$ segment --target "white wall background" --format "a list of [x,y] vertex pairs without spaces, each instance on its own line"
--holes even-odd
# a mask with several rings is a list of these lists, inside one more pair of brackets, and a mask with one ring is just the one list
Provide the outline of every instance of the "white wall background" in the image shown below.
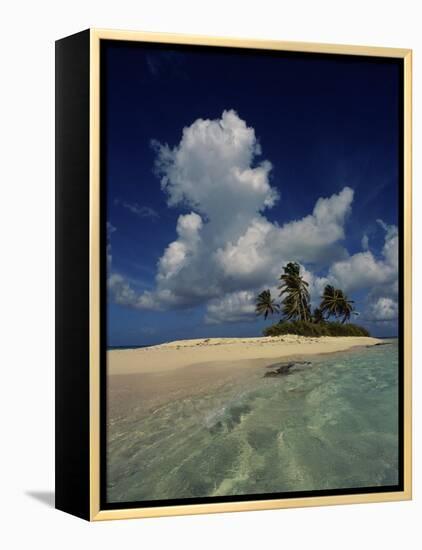
[[[128,29],[273,39],[406,47],[414,48],[414,118],[415,280],[422,264],[418,239],[422,236],[420,176],[421,122],[419,105],[422,65],[422,36],[417,1],[343,0],[258,0],[158,0],[147,2],[125,0],[15,1],[1,4],[0,119],[1,158],[0,162],[1,284],[0,408],[1,430],[0,506],[1,510],[0,544],[5,548],[113,548],[137,547],[148,548],[310,548],[314,549],[421,548],[422,489],[419,471],[415,475],[415,500],[410,502],[232,514],[89,524],[56,511],[41,501],[50,500],[53,487],[53,465],[54,249],[54,40],[91,26]],[[416,431],[421,417],[419,360],[421,353],[420,322],[415,318],[414,406]],[[422,308],[420,289],[415,287],[415,310]],[[421,443],[415,434],[416,459],[420,455]]]

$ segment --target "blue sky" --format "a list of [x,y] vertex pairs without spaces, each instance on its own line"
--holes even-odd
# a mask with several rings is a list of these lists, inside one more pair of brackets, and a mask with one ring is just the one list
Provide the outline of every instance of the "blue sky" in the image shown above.
[[357,321],[379,335],[397,334],[397,194],[399,179],[398,138],[399,65],[393,63],[360,59],[246,54],[215,49],[195,50],[148,47],[108,42],[103,52],[106,167],[108,242],[108,345],[142,345],[182,338],[259,335],[266,324],[253,314],[253,298],[264,287],[276,291],[277,277],[286,261],[299,261],[310,284],[314,305],[327,281],[342,287],[355,302],[360,315]]

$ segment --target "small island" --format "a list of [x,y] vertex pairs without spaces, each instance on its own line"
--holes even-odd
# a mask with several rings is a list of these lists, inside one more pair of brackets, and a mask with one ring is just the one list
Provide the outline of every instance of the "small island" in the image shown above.
[[[227,338],[200,338],[179,340],[142,348],[108,351],[108,374],[127,374],[166,373],[168,377],[170,371],[181,371],[188,367],[205,371],[213,370],[212,378],[214,382],[220,377],[224,380],[223,374],[240,367],[244,369],[252,367],[272,367],[275,361],[282,359],[295,359],[294,363],[283,364],[281,370],[267,373],[267,377],[289,372],[292,365],[297,365],[296,359],[312,355],[335,353],[357,347],[370,347],[381,344],[381,340],[372,337],[367,329],[350,322],[352,315],[358,315],[354,307],[354,301],[349,299],[345,292],[331,285],[325,285],[319,306],[312,309],[308,282],[302,277],[300,264],[291,261],[284,266],[279,279],[280,304],[273,297],[270,289],[263,290],[256,298],[256,314],[266,319],[281,313],[282,318],[277,322],[265,328],[262,337]],[[190,379],[183,378],[184,389],[195,385],[195,370],[192,370]]]
[[[371,333],[365,328],[349,322],[352,315],[358,315],[354,307],[354,301],[349,299],[343,290],[327,284],[324,289],[319,306],[312,310],[310,301],[309,284],[301,274],[299,264],[295,262],[289,262],[283,269],[278,288],[280,290],[281,304],[277,303],[269,289],[264,290],[257,296],[256,305],[256,315],[263,315],[265,319],[269,316],[281,313],[283,317],[279,322],[268,327],[264,331],[264,336],[278,336],[290,334],[315,337],[326,336],[337,336],[369,337]],[[329,320],[334,317],[334,321]]]

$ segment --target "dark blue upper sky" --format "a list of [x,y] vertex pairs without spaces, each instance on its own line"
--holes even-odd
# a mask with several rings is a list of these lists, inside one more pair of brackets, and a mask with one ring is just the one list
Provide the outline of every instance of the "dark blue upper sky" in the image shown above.
[[[152,139],[175,148],[180,142],[183,128],[188,127],[198,119],[220,119],[224,110],[232,109],[254,130],[263,152],[257,163],[266,158],[272,165],[268,183],[279,191],[280,198],[273,207],[265,211],[265,218],[280,225],[311,215],[317,199],[339,193],[346,185],[354,190],[353,204],[344,226],[345,239],[340,242],[350,256],[362,251],[362,236],[368,235],[372,256],[381,262],[385,236],[377,218],[389,225],[397,225],[397,193],[399,181],[399,102],[400,70],[399,64],[351,57],[284,56],[278,54],[240,53],[234,50],[158,48],[110,42],[103,49],[103,117],[106,159],[107,219],[114,229],[109,236],[112,262],[109,272],[118,274],[137,296],[146,290],[154,291],[157,264],[167,246],[177,238],[176,226],[179,215],[189,213],[193,208],[183,206],[169,207],[153,165],[158,153],[151,144]],[[108,312],[109,345],[145,344],[180,338],[225,335],[259,335],[263,325],[261,321],[212,324],[203,323],[206,301],[192,307],[154,311],[134,307],[131,302],[117,299],[110,292]],[[368,315],[367,325],[377,334],[395,334],[395,322],[376,322]],[[371,288],[361,288],[351,295],[364,303]],[[319,276],[325,275],[330,266],[316,266],[313,271]]]

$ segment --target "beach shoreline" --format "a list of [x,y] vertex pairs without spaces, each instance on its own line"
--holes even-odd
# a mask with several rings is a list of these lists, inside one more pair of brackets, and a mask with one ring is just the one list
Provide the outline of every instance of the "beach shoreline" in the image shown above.
[[370,346],[383,343],[380,339],[369,337],[308,337],[292,335],[284,335],[277,337],[236,338],[206,338],[190,340],[181,340],[143,348],[127,349],[117,349],[107,351],[107,369],[109,375],[148,374],[170,372],[197,365],[210,365],[214,363],[220,367],[226,363],[228,369],[231,365],[243,363],[245,367],[256,365],[258,360],[264,367],[280,360],[346,351],[355,347]]

